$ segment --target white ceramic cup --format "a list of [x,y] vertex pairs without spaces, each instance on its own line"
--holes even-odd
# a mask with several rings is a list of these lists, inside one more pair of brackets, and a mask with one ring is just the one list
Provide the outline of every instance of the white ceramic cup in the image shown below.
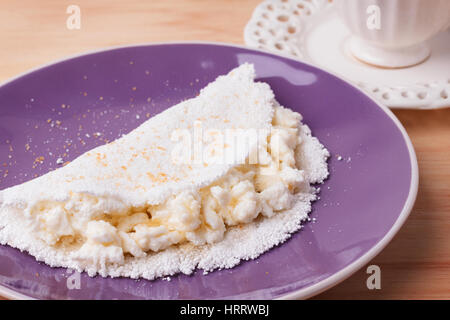
[[377,66],[389,68],[400,68],[415,65],[427,59],[430,54],[430,50],[425,41],[450,26],[450,0],[339,0],[338,5],[341,16],[344,22],[350,30],[352,34],[349,44],[350,51],[355,57],[364,62]]

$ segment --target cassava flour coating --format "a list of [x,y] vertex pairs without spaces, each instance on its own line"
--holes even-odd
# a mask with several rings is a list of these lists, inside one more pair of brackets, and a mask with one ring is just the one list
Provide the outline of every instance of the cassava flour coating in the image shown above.
[[[66,166],[33,180],[0,192],[0,242],[25,251],[51,266],[61,266],[88,272],[89,275],[118,276],[152,279],[181,272],[188,274],[199,268],[208,272],[218,268],[231,268],[243,260],[252,259],[289,238],[290,234],[298,230],[311,209],[311,202],[316,199],[316,191],[310,184],[321,183],[328,176],[327,161],[329,153],[302,123],[302,115],[278,105],[268,84],[254,81],[255,73],[252,65],[244,64],[212,82],[195,98],[183,102],[150,119],[139,127],[118,140],[87,152]],[[216,137],[221,132],[238,130],[240,136],[247,130],[258,130],[261,139],[256,142],[249,141],[248,148],[234,148],[234,158],[246,161],[217,162],[196,161],[195,155],[188,154],[188,161],[174,161],[174,142],[181,132],[193,133],[195,147],[197,130],[202,130],[200,142],[213,140],[211,153],[216,155],[230,146],[222,141],[222,149]],[[250,162],[254,150],[258,153],[258,161]]]

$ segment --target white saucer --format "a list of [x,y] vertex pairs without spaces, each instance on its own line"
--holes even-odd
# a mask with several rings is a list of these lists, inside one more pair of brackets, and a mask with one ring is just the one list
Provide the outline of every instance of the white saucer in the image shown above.
[[244,31],[245,43],[250,46],[296,57],[300,60],[320,66],[358,85],[380,102],[391,108],[433,109],[446,107],[450,107],[450,30],[439,34],[429,42],[432,51],[431,55],[425,62],[412,67],[401,69],[385,69],[365,64],[352,56],[347,48],[350,35],[349,31],[339,18],[333,2],[328,0],[266,0],[257,6]]

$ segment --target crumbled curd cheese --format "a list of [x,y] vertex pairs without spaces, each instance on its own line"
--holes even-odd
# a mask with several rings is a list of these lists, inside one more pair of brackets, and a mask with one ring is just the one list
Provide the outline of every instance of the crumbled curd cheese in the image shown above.
[[[295,150],[301,142],[298,131],[301,117],[298,113],[279,106],[274,109],[273,128],[268,140],[269,147],[266,156],[271,161],[263,164],[245,164],[234,167],[222,178],[210,185],[197,190],[183,191],[173,195],[161,204],[140,208],[126,208],[119,202],[104,199],[89,195],[73,194],[70,200],[64,203],[46,203],[31,210],[30,215],[39,220],[38,228],[40,237],[50,245],[56,245],[61,237],[82,239],[82,245],[73,255],[80,263],[88,265],[96,264],[121,263],[126,253],[139,258],[149,251],[156,252],[180,243],[189,242],[195,245],[210,244],[223,240],[227,227],[249,223],[261,214],[267,217],[271,217],[278,212],[291,208],[294,201],[294,193],[305,181],[304,173],[296,167]],[[275,147],[279,151],[276,156],[270,153]],[[72,218],[68,217],[68,212],[72,212]]]

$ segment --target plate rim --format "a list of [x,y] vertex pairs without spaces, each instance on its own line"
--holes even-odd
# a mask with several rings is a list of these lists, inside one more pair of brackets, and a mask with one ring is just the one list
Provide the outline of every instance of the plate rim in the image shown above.
[[[275,300],[306,299],[319,294],[341,283],[363,267],[382,251],[398,232],[407,219],[414,205],[418,192],[419,174],[417,158],[413,145],[403,125],[389,108],[381,104],[376,100],[360,88],[334,72],[323,67],[314,65],[310,62],[300,61],[286,54],[276,53],[266,50],[232,43],[208,41],[165,41],[161,42],[148,42],[132,44],[112,46],[82,52],[51,61],[37,66],[19,74],[0,83],[0,88],[22,77],[47,67],[79,57],[120,49],[147,46],[176,45],[206,45],[239,48],[263,53],[284,58],[295,62],[299,62],[311,67],[321,70],[335,77],[360,92],[386,113],[400,131],[409,153],[411,169],[411,178],[409,191],[403,207],[398,217],[392,226],[382,239],[377,242],[374,246],[360,257],[339,271],[328,277],[310,286],[287,293],[275,298]],[[37,298],[22,294],[0,284],[0,295],[8,299],[37,300]]]

